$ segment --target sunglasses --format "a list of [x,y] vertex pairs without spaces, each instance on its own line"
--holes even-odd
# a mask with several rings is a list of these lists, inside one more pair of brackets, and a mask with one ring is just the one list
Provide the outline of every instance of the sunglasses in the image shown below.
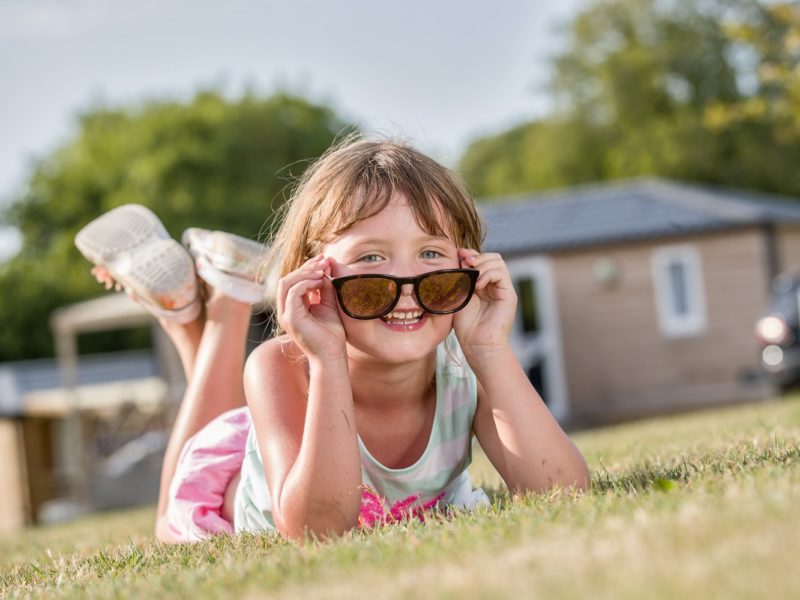
[[473,294],[479,271],[474,269],[445,269],[426,273],[413,277],[397,277],[389,275],[373,274],[354,275],[331,278],[339,304],[345,314],[352,318],[365,320],[379,318],[388,314],[395,308],[400,298],[403,284],[413,284],[417,301],[421,308],[432,314],[451,314],[464,308]]

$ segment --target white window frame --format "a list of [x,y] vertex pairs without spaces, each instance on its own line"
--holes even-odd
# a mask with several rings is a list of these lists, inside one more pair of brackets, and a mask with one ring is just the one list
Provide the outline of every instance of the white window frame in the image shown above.
[[[703,275],[700,254],[694,245],[673,245],[661,247],[652,252],[652,274],[655,291],[655,299],[660,330],[665,337],[674,338],[698,336],[706,332],[707,322]],[[679,314],[674,310],[673,301],[674,295],[673,284],[669,271],[670,265],[679,262],[684,268],[688,310],[687,314]]]

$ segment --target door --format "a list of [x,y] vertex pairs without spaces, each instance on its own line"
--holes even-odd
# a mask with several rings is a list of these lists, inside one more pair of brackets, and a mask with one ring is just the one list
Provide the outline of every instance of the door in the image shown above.
[[511,332],[511,344],[526,374],[556,419],[562,420],[568,416],[568,404],[561,343],[559,320],[554,285],[551,260],[546,256],[509,259],[507,262],[518,297],[517,315]]

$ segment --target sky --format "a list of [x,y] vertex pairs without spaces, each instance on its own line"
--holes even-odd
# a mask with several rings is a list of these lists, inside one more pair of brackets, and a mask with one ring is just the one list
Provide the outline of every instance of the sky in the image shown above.
[[[549,74],[549,59],[564,46],[563,27],[588,0],[561,0],[557,3],[528,0],[402,0],[271,1],[241,0],[0,0],[0,205],[21,191],[34,161],[66,142],[75,131],[77,114],[96,104],[132,105],[150,98],[188,98],[199,89],[213,87],[234,95],[249,87],[265,94],[282,88],[332,105],[343,116],[371,130],[401,136],[452,167],[470,140],[542,114],[548,109],[544,88]],[[7,257],[19,245],[16,234],[0,229],[0,258]]]

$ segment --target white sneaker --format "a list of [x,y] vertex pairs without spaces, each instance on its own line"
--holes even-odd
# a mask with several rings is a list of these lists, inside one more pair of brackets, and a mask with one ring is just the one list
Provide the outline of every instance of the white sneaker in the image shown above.
[[83,255],[92,263],[107,270],[110,275],[154,315],[184,323],[195,319],[202,308],[192,259],[183,247],[171,238],[161,222],[152,211],[141,205],[129,204],[111,210],[92,221],[79,231],[75,238],[75,244]]
[[262,304],[266,297],[266,287],[260,275],[259,271],[267,250],[263,244],[234,234],[220,231],[211,231],[199,228],[189,228],[182,234],[182,241],[194,258],[198,275],[213,287],[235,299],[248,304]]

